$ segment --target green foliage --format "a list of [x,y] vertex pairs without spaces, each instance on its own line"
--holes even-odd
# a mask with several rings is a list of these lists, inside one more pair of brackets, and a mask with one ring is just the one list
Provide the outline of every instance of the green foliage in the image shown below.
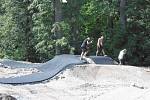
[[128,5],[127,14],[128,18],[127,19],[128,25],[127,23],[128,33],[128,42],[126,43],[126,47],[129,48],[129,53],[131,53],[127,56],[129,56],[129,62],[134,65],[145,65],[145,66],[149,65],[149,53],[147,52],[150,52],[149,49],[150,44],[149,43],[150,37],[149,33],[150,31],[149,26],[150,28],[150,22],[148,17],[150,17],[150,12],[148,12],[150,9],[150,5],[149,7],[150,2],[149,1],[145,1],[138,0],[134,1],[128,1]]
[[32,16],[33,22],[33,26],[32,31],[33,31],[36,44],[34,45],[36,49],[36,53],[38,53],[38,57],[42,62],[52,58],[54,55],[55,50],[54,52],[55,45],[54,47],[54,42],[51,37],[53,33],[51,33],[52,25],[54,21],[52,20],[53,18],[52,19],[53,13],[52,4],[50,0],[35,0],[31,5],[30,7],[33,8],[35,8],[37,12],[33,14],[33,18]]
[[[118,55],[120,50],[125,48],[128,50],[127,55],[127,63],[133,65],[146,66],[150,65],[150,29],[150,0],[126,0],[126,6],[125,12],[126,20],[126,30],[124,33],[121,27],[120,20],[120,0],[68,0],[68,2],[62,5],[62,22],[55,22],[54,8],[54,4],[53,0],[0,0],[0,57],[5,58],[21,60],[28,60],[34,62],[43,62],[55,56],[56,46],[59,46],[61,50],[61,53],[65,53],[80,54],[80,46],[83,40],[87,37],[91,37],[94,41],[90,52],[91,54],[95,54],[96,48],[96,43],[101,34],[104,35],[104,47],[106,54],[112,57],[117,60]],[[58,39],[58,34],[61,35]]]
[[61,37],[63,38],[56,40],[56,45],[60,47],[62,51],[60,52],[63,54],[69,53],[70,49],[70,47],[68,43],[68,41],[65,37]]

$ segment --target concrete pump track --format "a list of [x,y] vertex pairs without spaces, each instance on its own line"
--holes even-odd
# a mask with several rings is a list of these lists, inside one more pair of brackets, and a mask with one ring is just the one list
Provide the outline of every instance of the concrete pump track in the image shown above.
[[62,71],[67,67],[71,67],[68,65],[84,64],[84,63],[101,64],[107,64],[112,65],[117,63],[113,60],[113,59],[109,57],[99,56],[90,56],[83,59],[85,60],[80,60],[80,56],[73,55],[69,55],[65,54],[63,55],[55,56],[54,58],[47,62],[43,63],[36,64],[27,62],[17,61],[5,59],[0,60],[1,65],[6,66],[12,69],[23,68],[27,69],[30,68],[35,68],[39,71],[28,75],[12,77],[2,78],[0,78],[0,83],[9,84],[21,84],[30,83],[39,82],[44,80],[49,79],[53,77],[57,74]]

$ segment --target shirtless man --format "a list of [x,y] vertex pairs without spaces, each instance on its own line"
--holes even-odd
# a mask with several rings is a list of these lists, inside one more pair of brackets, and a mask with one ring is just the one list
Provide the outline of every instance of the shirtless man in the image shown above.
[[102,35],[99,39],[98,37],[97,46],[96,56],[98,56],[98,53],[101,52],[102,52],[103,55],[105,55],[105,53],[103,47],[103,41],[104,37]]
[[89,51],[90,45],[92,42],[92,40],[91,42],[89,37],[87,38],[83,41],[83,42],[81,46],[82,51],[81,55],[81,59],[84,57],[82,56],[86,56]]

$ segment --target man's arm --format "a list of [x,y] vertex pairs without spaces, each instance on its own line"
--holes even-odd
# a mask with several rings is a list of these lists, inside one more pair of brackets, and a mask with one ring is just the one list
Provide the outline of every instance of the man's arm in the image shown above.
[[90,44],[94,41],[87,41],[87,44]]

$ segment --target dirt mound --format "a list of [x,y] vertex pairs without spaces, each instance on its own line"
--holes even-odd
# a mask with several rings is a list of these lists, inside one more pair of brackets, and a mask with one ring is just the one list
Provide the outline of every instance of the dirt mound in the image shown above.
[[[109,65],[100,65],[93,64],[89,64],[85,65],[75,65],[77,66],[70,68],[72,69],[67,69],[69,70],[62,72],[64,73],[60,75],[63,77],[64,75],[64,77],[69,76],[77,78],[82,80],[89,81],[95,81],[108,79],[112,80],[114,79],[120,81],[121,81],[125,84],[127,85],[136,84],[144,84],[147,86],[148,84],[146,85],[145,82],[146,80],[146,83],[149,79],[150,80],[150,73],[146,71],[145,72],[145,68],[140,68],[132,66]],[[148,82],[150,83],[150,81]]]

